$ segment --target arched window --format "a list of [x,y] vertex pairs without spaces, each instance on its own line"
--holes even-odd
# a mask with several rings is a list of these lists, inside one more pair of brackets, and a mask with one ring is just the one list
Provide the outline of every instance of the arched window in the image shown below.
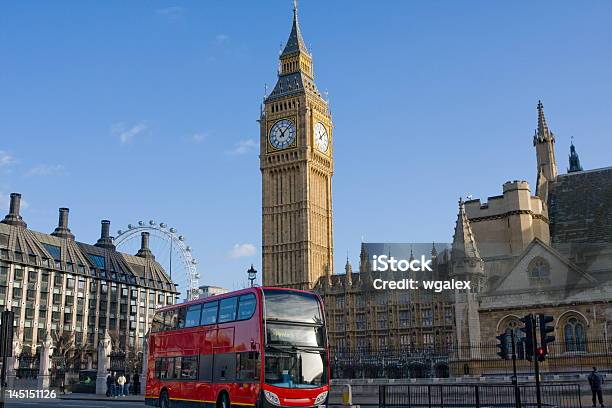
[[586,334],[584,324],[575,317],[570,317],[566,322],[564,328],[564,334],[566,349],[566,351],[570,352],[574,352],[578,351],[582,352],[586,351]]
[[514,318],[507,321],[504,326],[504,331],[506,335],[506,343],[509,351],[511,348],[512,335],[514,335],[515,344],[519,345],[518,344],[520,340],[524,337],[524,333],[520,330],[521,324],[518,319]]
[[538,284],[546,283],[550,283],[550,266],[548,262],[544,259],[540,257],[535,257],[529,264],[527,269],[528,275],[532,283]]

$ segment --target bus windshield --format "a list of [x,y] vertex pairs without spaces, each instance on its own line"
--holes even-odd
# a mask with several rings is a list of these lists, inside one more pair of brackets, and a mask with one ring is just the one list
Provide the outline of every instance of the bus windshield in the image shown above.
[[323,317],[320,303],[317,297],[311,294],[284,290],[264,290],[265,306],[265,323],[266,337],[265,360],[265,383],[279,387],[288,388],[315,388],[327,384],[327,365],[326,336]]
[[321,386],[327,384],[326,373],[326,368],[327,364],[325,351],[290,349],[282,349],[269,346],[266,348],[265,361],[265,383],[284,388],[316,388]]
[[320,305],[317,297],[311,294],[298,292],[279,290],[264,290],[265,302],[265,312],[266,320],[278,320],[305,323],[318,324],[323,324],[323,320]]

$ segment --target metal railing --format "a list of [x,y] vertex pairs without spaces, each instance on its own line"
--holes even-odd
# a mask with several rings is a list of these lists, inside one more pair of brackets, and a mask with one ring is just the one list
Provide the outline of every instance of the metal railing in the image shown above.
[[[537,406],[535,385],[527,384],[518,385],[519,395],[516,394],[513,385],[497,385],[463,384],[461,385],[379,385],[379,407],[386,407],[473,407],[477,408],[492,407],[516,407],[529,408]],[[574,408],[581,407],[580,384],[542,384],[542,407]]]
[[[331,350],[331,365],[333,378],[442,378],[452,376],[475,375],[490,375],[507,376],[512,374],[512,361],[502,359],[496,354],[499,350],[496,343],[485,343],[474,347],[459,347],[451,345],[389,347],[376,349],[370,348],[347,349],[335,348]],[[545,375],[568,373],[585,373],[590,371],[593,366],[597,366],[600,371],[612,372],[612,340],[607,339],[579,342],[556,342],[549,345],[546,360],[540,365],[541,373]],[[525,360],[518,360],[517,371],[520,375],[531,375],[533,371],[533,364]]]

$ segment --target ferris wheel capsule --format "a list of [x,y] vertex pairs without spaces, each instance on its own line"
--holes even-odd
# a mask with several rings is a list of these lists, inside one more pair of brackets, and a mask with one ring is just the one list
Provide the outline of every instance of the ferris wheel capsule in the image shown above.
[[191,247],[190,246],[186,246],[185,249],[187,252],[191,252]]
[[193,265],[195,265],[199,262],[195,259],[191,259],[193,260],[191,261]]
[[128,226],[128,229],[132,229],[135,227],[131,224],[128,224],[127,228]]
[[167,224],[163,222],[162,222],[158,225],[162,228],[166,228]]
[[153,226],[156,225],[155,221],[153,220],[149,220],[149,225]]
[[144,226],[144,222],[142,221],[138,221],[139,226]]
[[122,230],[118,230],[117,233],[117,235],[120,235],[124,232]]
[[184,241],[185,237],[184,239],[184,236],[181,235],[177,238],[181,241]]
[[176,228],[171,227],[169,230],[171,233],[175,233],[177,232]]

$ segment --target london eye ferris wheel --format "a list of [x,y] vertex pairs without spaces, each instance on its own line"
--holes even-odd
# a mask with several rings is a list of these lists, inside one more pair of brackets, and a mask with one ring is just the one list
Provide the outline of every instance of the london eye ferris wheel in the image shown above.
[[135,224],[128,224],[126,230],[118,230],[114,242],[115,246],[123,252],[135,254],[138,250],[140,245],[140,237],[142,232],[148,232],[150,236],[149,244],[157,262],[162,266],[170,278],[177,286],[179,292],[180,300],[191,300],[198,297],[200,275],[197,269],[197,261],[193,256],[191,247],[186,242],[186,238],[175,229],[162,222],[158,223],[153,220],[147,222],[139,221]]

